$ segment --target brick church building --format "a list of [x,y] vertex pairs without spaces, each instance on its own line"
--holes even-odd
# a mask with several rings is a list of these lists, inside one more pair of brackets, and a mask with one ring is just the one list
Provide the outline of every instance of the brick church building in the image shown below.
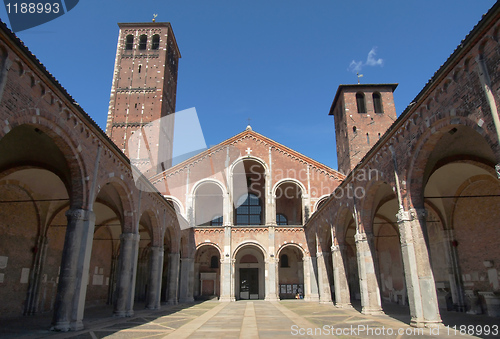
[[78,105],[50,73],[5,25],[0,26],[0,315],[7,317],[52,312],[54,330],[78,330],[83,328],[84,310],[88,306],[112,304],[114,316],[131,316],[138,304],[150,309],[207,298],[217,298],[222,302],[249,299],[279,300],[297,298],[345,307],[359,303],[364,314],[382,314],[386,304],[407,305],[413,327],[431,326],[441,322],[440,312],[456,311],[500,317],[499,253],[500,169],[500,52],[500,4],[494,5],[398,117],[392,96],[398,84],[359,84],[339,86],[328,113],[334,118],[339,170],[328,167],[247,127],[244,131],[180,163],[172,165],[177,78],[180,52],[170,23],[119,23],[120,27],[106,133]]

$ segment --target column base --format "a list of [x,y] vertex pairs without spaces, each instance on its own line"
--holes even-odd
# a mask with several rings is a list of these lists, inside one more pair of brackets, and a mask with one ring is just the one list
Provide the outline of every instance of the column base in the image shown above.
[[184,298],[179,300],[179,303],[192,303],[194,302],[194,298],[192,297],[187,297],[189,298]]
[[72,322],[70,326],[72,331],[76,331],[83,330],[84,328],[83,322],[80,319],[79,321],[73,322]]
[[219,302],[232,302],[236,301],[234,297],[220,297],[219,300]]
[[114,317],[126,317],[127,315],[126,311],[114,311],[113,316]]
[[333,305],[335,304],[330,300],[331,301],[325,300],[320,300],[320,304]]
[[345,309],[353,309],[353,306],[349,303],[335,303],[335,307]]
[[385,314],[381,308],[376,308],[362,307],[362,309],[361,313],[367,315],[383,315]]
[[163,304],[168,305],[177,305],[178,303],[178,301],[176,300],[169,300]]
[[420,328],[432,328],[439,327],[442,323],[442,321],[441,320],[433,321],[427,321],[425,320],[412,318],[410,322],[410,326]]
[[320,301],[319,296],[319,295],[315,294],[317,295],[313,295],[307,296],[307,294],[304,298],[305,301],[318,302]]
[[280,300],[280,299],[274,296],[268,296],[263,300],[268,301],[273,301],[275,302]]
[[63,332],[67,332],[71,329],[70,324],[70,323],[66,321],[64,322],[58,322],[51,327],[50,330],[52,331]]

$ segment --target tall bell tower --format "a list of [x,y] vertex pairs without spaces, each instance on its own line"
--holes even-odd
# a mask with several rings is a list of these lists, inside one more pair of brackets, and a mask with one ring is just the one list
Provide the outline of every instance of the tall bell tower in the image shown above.
[[362,159],[392,124],[397,118],[394,102],[393,93],[398,84],[354,84],[352,85],[340,85],[337,91],[329,113],[334,116],[337,152],[338,170],[342,173],[347,175]]
[[[151,147],[157,147],[156,151],[161,152],[162,158],[167,160],[162,163],[155,164],[157,172],[171,166],[173,133],[173,114],[175,110],[178,67],[178,61],[181,56],[170,23],[150,22],[148,23],[119,23],[119,33],[106,130],[107,134],[122,151],[131,159],[132,163],[141,161],[144,156],[144,150],[149,152]],[[163,133],[156,136],[144,132],[144,126],[169,116],[168,123],[162,123],[161,129]],[[143,131],[144,137],[140,137],[140,147],[127,147],[132,133]]]

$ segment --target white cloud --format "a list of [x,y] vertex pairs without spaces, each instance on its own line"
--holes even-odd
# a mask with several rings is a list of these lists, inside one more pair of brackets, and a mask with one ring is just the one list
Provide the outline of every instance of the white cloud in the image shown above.
[[383,59],[381,58],[376,59],[376,47],[374,47],[369,51],[366,62],[352,60],[350,64],[349,63],[348,71],[356,72],[356,73],[361,71],[364,66],[383,66]]

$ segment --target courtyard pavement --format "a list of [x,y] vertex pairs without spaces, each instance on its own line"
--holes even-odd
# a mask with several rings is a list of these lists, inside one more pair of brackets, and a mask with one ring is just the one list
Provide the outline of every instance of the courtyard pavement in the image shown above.
[[[225,303],[209,301],[171,306],[163,306],[159,311],[143,310],[137,311],[133,317],[125,318],[110,317],[111,309],[106,307],[97,307],[86,310],[85,329],[81,331],[61,333],[49,331],[46,324],[50,324],[50,316],[24,317],[9,319],[0,319],[0,338],[48,338],[52,339],[67,338],[172,338],[176,339],[187,338],[271,338],[275,339],[286,338],[420,338],[473,338],[460,332],[460,325],[474,325],[475,338],[500,338],[500,333],[485,336],[484,332],[487,328],[494,329],[495,324],[499,332],[500,319],[483,315],[475,316],[452,312],[442,312],[443,325],[433,329],[417,329],[409,326],[408,308],[395,305],[384,308],[385,315],[370,316],[361,314],[356,308],[348,309],[339,309],[330,304],[321,304],[299,300],[288,300],[273,302],[256,300]],[[471,333],[471,326],[466,329]],[[477,335],[480,330],[484,333]]]

